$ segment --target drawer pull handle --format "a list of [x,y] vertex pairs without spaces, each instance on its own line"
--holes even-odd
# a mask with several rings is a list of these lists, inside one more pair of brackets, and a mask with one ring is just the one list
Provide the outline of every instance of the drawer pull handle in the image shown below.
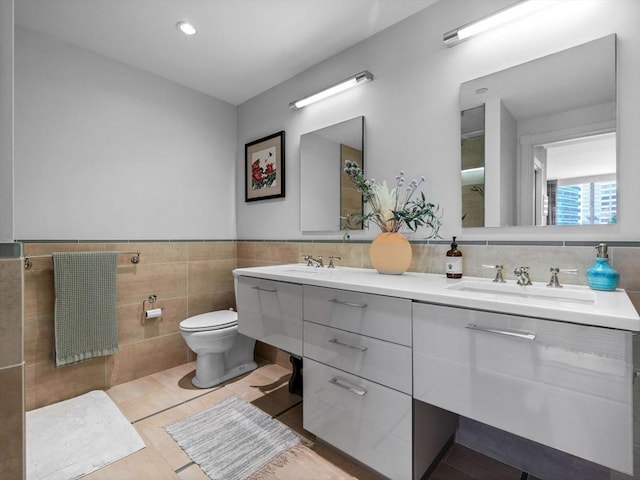
[[336,299],[331,299],[330,302],[335,303],[340,305],[344,305],[359,308],[366,308],[368,304],[361,304],[357,303],[347,302],[340,301]]
[[500,330],[481,327],[477,326],[474,324],[470,324],[465,327],[472,330],[473,330],[502,335],[515,337],[525,339],[530,341],[534,341],[536,337],[536,334],[526,332],[510,330]]
[[344,389],[349,391],[359,396],[363,396],[368,392],[365,389],[355,386],[349,383],[344,380],[335,377],[331,379],[330,378],[329,383],[330,383]]
[[276,293],[277,291],[277,289],[268,289],[258,286],[252,286],[251,288],[256,290],[261,291],[272,293]]
[[333,338],[329,340],[328,341],[328,342],[346,347],[364,352],[368,350],[368,347],[358,346],[353,345],[339,341],[337,338]]

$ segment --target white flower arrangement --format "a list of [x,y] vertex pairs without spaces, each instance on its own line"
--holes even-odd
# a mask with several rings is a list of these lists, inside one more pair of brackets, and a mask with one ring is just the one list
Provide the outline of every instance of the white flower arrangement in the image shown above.
[[351,214],[346,219],[346,225],[362,224],[368,227],[368,222],[372,221],[380,228],[381,232],[398,232],[404,224],[414,233],[419,227],[425,227],[430,230],[427,238],[437,238],[439,229],[441,225],[439,207],[435,204],[427,202],[423,191],[416,199],[412,199],[421,184],[425,182],[425,178],[421,177],[419,181],[414,179],[406,187],[403,170],[396,177],[396,186],[390,189],[385,181],[379,183],[373,179],[366,179],[361,168],[354,162],[346,159],[344,169],[345,173],[363,195],[363,201],[369,205],[370,211],[364,215]]

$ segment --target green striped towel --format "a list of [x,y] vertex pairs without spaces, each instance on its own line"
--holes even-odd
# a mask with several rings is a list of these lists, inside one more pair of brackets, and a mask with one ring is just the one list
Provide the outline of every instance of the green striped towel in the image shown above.
[[71,253],[53,253],[55,291],[56,295],[55,306],[55,353],[56,367],[95,357],[112,354],[118,350],[116,281],[118,252],[73,252]]

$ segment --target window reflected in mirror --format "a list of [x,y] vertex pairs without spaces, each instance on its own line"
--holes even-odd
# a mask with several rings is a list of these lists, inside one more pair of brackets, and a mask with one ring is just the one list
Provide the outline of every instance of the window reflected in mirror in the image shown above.
[[602,134],[535,146],[536,192],[536,225],[580,225],[611,224],[617,222],[616,142],[615,132]]

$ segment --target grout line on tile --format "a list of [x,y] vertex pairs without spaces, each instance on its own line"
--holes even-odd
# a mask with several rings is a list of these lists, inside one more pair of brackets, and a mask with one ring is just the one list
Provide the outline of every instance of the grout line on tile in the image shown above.
[[290,406],[281,412],[271,417],[273,418],[277,418],[303,403],[303,402],[302,398],[301,400],[294,404]]
[[213,392],[219,390],[225,386],[220,384],[219,388],[214,388],[211,390],[198,395],[191,398],[177,403],[168,407],[162,409],[150,414],[135,420],[130,423],[134,424],[140,422],[165,412],[174,408],[185,404],[193,400],[200,398]]
[[178,474],[182,472],[188,468],[194,465],[198,465],[193,461],[190,462],[180,467],[173,472],[177,474]]
[[201,394],[195,396],[167,407],[145,416],[135,420],[131,421],[132,425],[167,411],[171,409],[185,404],[193,400],[201,398],[209,394],[217,391],[232,383],[237,380],[244,378],[241,376],[226,382],[218,385]]

